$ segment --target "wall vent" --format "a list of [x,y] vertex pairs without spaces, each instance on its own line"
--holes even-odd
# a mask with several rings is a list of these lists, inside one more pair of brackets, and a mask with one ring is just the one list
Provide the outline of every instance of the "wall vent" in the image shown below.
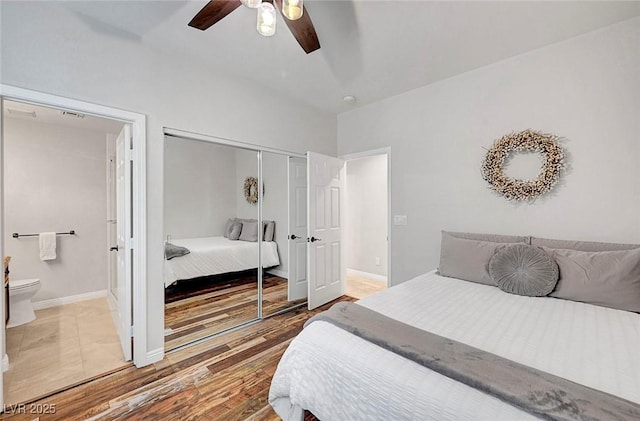
[[19,116],[25,117],[36,118],[36,112],[34,111],[26,111],[7,108],[7,110],[10,115]]

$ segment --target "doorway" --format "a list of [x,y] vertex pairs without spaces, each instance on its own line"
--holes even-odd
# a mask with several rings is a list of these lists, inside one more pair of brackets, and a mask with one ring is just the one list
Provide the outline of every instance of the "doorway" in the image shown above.
[[[147,365],[150,358],[146,351],[146,247],[146,213],[145,116],[135,113],[0,84],[1,100],[18,103],[29,106],[54,108],[59,115],[80,120],[98,117],[132,129],[125,157],[132,164],[129,173],[132,188],[128,196],[131,200],[125,212],[129,217],[131,228],[122,251],[128,257],[126,261],[130,282],[127,289],[130,293],[128,301],[119,303],[119,312],[133,316],[138,323],[134,330],[130,320],[124,335],[129,349],[133,348],[133,360],[137,366]],[[89,229],[80,230],[76,228],[38,227],[33,231],[24,227],[19,230],[14,230],[6,224],[7,200],[1,194],[3,215],[0,233],[4,241],[0,241],[0,255],[5,256],[7,240],[19,241],[22,246],[36,246],[36,252],[39,244],[38,233],[48,231],[60,234],[54,236],[60,259],[52,261],[49,268],[62,269],[72,258],[66,259],[78,244],[70,241],[83,239],[91,233]],[[91,292],[74,294],[72,300],[67,296],[38,300],[44,302],[37,305],[36,310],[54,312],[50,306],[60,304],[80,304],[84,309],[73,309],[76,319],[88,320],[86,312],[96,312],[96,306],[91,306],[89,301],[77,299],[94,298]],[[8,380],[12,381],[10,372],[12,362],[6,353],[7,345],[5,330],[5,318],[0,326],[4,373],[0,373],[0,380],[8,374]],[[79,189],[49,198],[60,207],[68,206],[75,198],[88,196],[86,190]],[[6,179],[8,171],[5,167],[7,156],[4,129],[8,124],[3,112],[0,149],[2,166],[1,174]],[[107,261],[106,225],[108,218],[105,204],[98,226],[103,238],[101,258]],[[105,184],[107,179],[106,158],[99,162],[93,161],[91,167],[99,168],[101,181]],[[9,284],[13,276],[28,276],[25,272],[21,275],[20,260],[12,260],[9,277]],[[103,272],[106,287],[96,297],[105,301],[103,308],[110,317],[106,302],[107,290],[106,286],[107,270],[105,265]],[[80,151],[71,147],[70,160],[81,161],[85,158]],[[66,289],[56,283],[53,289],[43,287],[40,279],[40,291],[50,293]],[[0,308],[4,314],[12,301],[0,299]],[[59,175],[65,171],[50,171],[50,179],[65,179]],[[104,351],[101,341],[95,340],[96,355]],[[49,336],[36,335],[43,341],[55,339],[56,333]],[[45,206],[40,206],[44,215],[52,211]],[[36,234],[36,238],[22,237],[23,234]],[[104,136],[100,148],[106,150]],[[0,398],[8,391],[3,386]],[[25,177],[25,182],[33,181],[28,177],[33,171]],[[21,240],[35,240],[30,244]],[[38,203],[29,202],[34,208]],[[0,381],[0,387],[8,382]],[[44,322],[46,318],[42,317],[39,321]],[[102,202],[106,200],[105,192]],[[122,343],[124,350],[127,345]]]
[[[10,257],[8,281],[10,298],[6,339],[9,367],[4,376],[4,401],[11,404],[29,401],[56,390],[126,365],[107,300],[108,266],[107,227],[109,178],[105,166],[108,150],[113,149],[114,137],[125,125],[121,122],[6,99],[3,103],[4,224],[6,228],[3,247],[6,256]],[[50,242],[46,244],[47,232],[51,232]]]
[[360,299],[387,288],[389,269],[389,168],[388,164],[389,154],[385,151],[374,151],[370,153],[351,155],[345,159],[346,163],[346,231],[345,240],[348,245],[346,256],[346,289],[345,294]]

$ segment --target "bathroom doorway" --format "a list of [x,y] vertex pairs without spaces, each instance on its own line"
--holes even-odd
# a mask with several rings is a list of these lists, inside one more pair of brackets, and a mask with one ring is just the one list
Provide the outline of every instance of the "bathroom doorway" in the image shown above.
[[[117,246],[108,235],[112,227],[114,201],[117,181],[110,160],[116,148],[116,140],[126,123],[75,112],[4,99],[2,108],[3,124],[3,254],[11,257],[8,269],[9,286],[8,323],[5,333],[7,366],[3,378],[4,404],[12,404],[28,402],[38,397],[129,365],[126,360],[108,299],[113,287],[109,281],[111,247]],[[20,308],[36,317],[21,317]]]

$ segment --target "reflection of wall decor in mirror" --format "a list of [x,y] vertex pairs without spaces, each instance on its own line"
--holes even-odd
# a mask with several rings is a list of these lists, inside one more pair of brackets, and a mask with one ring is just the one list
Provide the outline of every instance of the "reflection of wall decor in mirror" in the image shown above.
[[[505,197],[509,200],[531,200],[551,190],[559,180],[561,172],[564,168],[564,150],[557,144],[558,137],[552,134],[546,134],[530,130],[525,130],[520,132],[508,134],[497,140],[488,151],[482,165],[482,177],[489,183],[491,188]],[[505,161],[511,154],[526,151],[541,153],[544,162],[537,178],[533,180],[521,180],[508,177],[502,172]]]
[[245,180],[243,189],[244,191],[244,196],[247,202],[253,205],[257,204],[258,200],[258,182],[257,178],[253,177],[247,177]]

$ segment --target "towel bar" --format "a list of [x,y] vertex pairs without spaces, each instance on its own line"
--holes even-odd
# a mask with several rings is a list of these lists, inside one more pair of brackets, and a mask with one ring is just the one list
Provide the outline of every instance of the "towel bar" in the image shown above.
[[[26,237],[30,237],[37,236],[40,234],[21,234],[13,232],[12,235],[13,238]],[[74,235],[76,234],[75,230],[71,230],[68,232],[63,232],[57,233],[56,231],[56,235]]]

